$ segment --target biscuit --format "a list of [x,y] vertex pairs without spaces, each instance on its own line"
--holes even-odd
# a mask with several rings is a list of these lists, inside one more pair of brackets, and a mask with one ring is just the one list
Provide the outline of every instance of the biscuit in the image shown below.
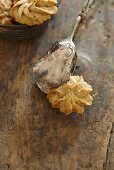
[[37,25],[41,24],[45,21],[51,18],[51,15],[56,13],[57,12],[56,1],[57,0],[15,0],[14,3],[14,4],[11,10],[11,16],[15,18],[15,22],[16,21],[23,24],[30,25],[30,26],[34,25],[38,24]]
[[10,9],[12,6],[12,0],[0,0],[0,24],[11,24],[12,20],[12,17],[10,15]]
[[91,85],[87,84],[84,80],[82,76],[71,76],[69,81],[66,83],[62,85],[57,88],[51,89],[47,96],[47,99],[48,97],[50,103],[51,103],[53,108],[59,108],[61,112],[66,113],[64,114],[69,115],[70,113],[75,112],[82,114],[84,111],[85,106],[89,106],[92,105],[92,101],[93,99],[90,93],[93,90]]

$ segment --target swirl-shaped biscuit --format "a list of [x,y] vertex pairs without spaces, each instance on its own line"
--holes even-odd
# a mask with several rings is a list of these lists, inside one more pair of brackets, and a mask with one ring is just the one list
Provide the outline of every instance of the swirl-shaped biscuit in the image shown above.
[[73,112],[76,112],[82,114],[84,111],[84,107],[92,105],[92,101],[93,99],[90,93],[92,90],[92,86],[88,84],[84,81],[82,75],[81,77],[77,76],[71,76],[69,81],[66,83],[57,88],[50,90],[49,95],[48,93],[47,97],[49,100],[51,104],[52,102],[52,107],[56,108],[60,108],[60,111],[68,115]]
[[55,0],[15,0],[14,3],[14,4],[11,10],[11,16],[15,18],[16,21],[20,23],[29,25],[33,25],[37,24],[38,25],[42,23],[48,19],[50,19],[51,15],[56,13],[57,11],[57,6],[56,8],[57,1]]
[[12,18],[10,16],[10,9],[12,6],[12,0],[0,0],[0,24],[11,24]]

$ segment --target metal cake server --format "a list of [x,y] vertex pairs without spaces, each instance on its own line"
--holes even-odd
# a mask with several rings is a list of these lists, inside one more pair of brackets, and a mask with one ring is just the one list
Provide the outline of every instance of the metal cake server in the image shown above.
[[38,61],[38,62],[33,68],[33,74],[35,79],[38,86],[41,90],[42,91],[47,94],[51,88],[57,87],[66,82],[69,80],[71,73],[72,75],[74,71],[76,66],[77,58],[76,49],[75,45],[73,41],[78,32],[78,31],[83,23],[83,22],[91,8],[95,2],[95,0],[87,0],[82,11],[79,14],[76,20],[76,22],[72,31],[71,35],[67,37],[67,38],[53,44],[49,50],[42,59]]

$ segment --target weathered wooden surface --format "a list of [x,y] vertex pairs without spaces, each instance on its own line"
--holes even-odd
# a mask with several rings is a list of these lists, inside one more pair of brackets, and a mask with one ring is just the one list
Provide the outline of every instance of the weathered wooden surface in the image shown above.
[[83,66],[80,66],[76,73],[83,73],[84,78],[93,85],[94,91],[94,101],[92,107],[86,110],[82,119],[74,115],[69,116],[65,116],[56,109],[52,109],[45,96],[37,87],[32,76],[32,66],[36,59],[36,55],[44,53],[52,43],[65,37],[70,33],[77,13],[84,2],[83,0],[63,0],[59,11],[55,18],[50,23],[44,34],[39,38],[15,42],[1,39],[0,42],[0,117],[0,170],[114,170],[114,134],[113,130],[114,112],[114,50],[113,46],[114,40],[114,1],[105,0],[96,11],[95,17],[92,17],[86,25],[87,29],[83,28],[75,41],[78,55],[84,57],[90,57],[92,64],[92,68],[83,69]]

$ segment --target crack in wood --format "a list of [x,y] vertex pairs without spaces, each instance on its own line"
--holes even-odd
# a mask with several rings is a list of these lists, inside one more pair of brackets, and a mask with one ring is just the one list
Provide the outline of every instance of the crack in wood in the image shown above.
[[114,128],[114,123],[113,121],[110,133],[109,141],[107,147],[106,155],[106,159],[103,165],[103,170],[110,170],[108,169],[109,165],[109,163],[108,159],[109,161],[110,149],[112,137],[112,135],[114,131],[113,132]]
[[[105,23],[106,23],[108,24],[104,24],[104,28],[106,33],[105,36],[106,36],[106,40],[107,54],[108,56],[109,51],[110,37],[111,39],[110,34],[110,25],[109,12],[109,8],[108,10],[109,4],[109,0],[104,0],[105,3],[104,8],[106,12],[105,13]],[[106,149],[106,155],[105,162],[103,164],[103,170],[110,170],[108,169],[109,165],[109,161],[110,151],[112,136],[114,128],[114,122],[112,122],[111,131],[110,132],[109,139]]]

